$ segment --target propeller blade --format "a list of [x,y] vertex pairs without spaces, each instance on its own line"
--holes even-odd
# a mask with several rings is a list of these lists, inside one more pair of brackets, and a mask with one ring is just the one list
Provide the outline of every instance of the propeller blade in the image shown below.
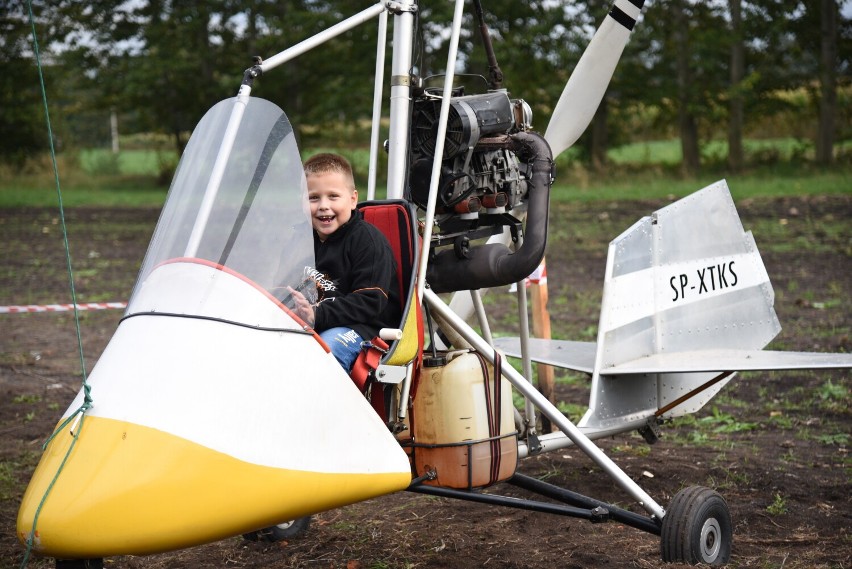
[[555,157],[574,144],[590,123],[602,99],[633,28],[640,14],[645,0],[616,0],[611,10],[598,29],[570,77],[556,105],[544,137],[550,145]]

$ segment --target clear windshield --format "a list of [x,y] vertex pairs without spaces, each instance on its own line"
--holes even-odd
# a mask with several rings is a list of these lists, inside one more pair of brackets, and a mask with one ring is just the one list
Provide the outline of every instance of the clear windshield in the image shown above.
[[134,297],[150,273],[163,262],[183,258],[199,259],[234,270],[281,299],[287,286],[298,287],[304,280],[304,268],[314,266],[312,235],[303,169],[291,125],[282,110],[271,102],[256,98],[248,98],[232,147],[222,170],[214,167],[231,117],[241,111],[243,103],[234,98],[222,101],[209,110],[197,126],[180,161],[159,221],[142,266],[134,292]]

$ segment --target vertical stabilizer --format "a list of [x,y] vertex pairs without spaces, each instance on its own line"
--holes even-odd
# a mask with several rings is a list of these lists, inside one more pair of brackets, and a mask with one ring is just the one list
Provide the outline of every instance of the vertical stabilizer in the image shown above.
[[[723,373],[668,373],[662,369],[657,373],[608,376],[607,369],[623,363],[656,354],[703,349],[761,349],[781,330],[773,306],[774,294],[766,271],[750,232],[744,231],[725,181],[719,181],[642,219],[610,243],[607,264],[589,409],[579,425],[594,430],[606,430],[611,426],[624,427],[624,421],[641,423],[667,405]],[[707,403],[731,377],[727,377],[664,413],[669,417],[694,412]]]

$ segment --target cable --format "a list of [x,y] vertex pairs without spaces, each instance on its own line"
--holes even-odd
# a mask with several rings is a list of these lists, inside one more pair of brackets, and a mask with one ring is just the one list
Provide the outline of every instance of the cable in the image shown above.
[[33,548],[37,522],[42,509],[52,489],[64,467],[76,443],[82,429],[83,419],[86,412],[92,405],[91,388],[87,381],[85,361],[84,357],[80,324],[69,245],[56,157],[45,86],[32,7],[32,0],[28,0],[27,4],[32,32],[34,53],[37,65],[48,133],[49,144],[53,168],[65,251],[67,269],[69,280],[71,299],[74,306],[74,317],[80,360],[84,400],[80,407],[64,420],[60,426],[54,431],[43,445],[43,451],[60,431],[73,421],[78,418],[79,424],[75,434],[73,426],[71,432],[73,439],[56,473],[45,491],[35,513],[31,530],[26,540],[26,551],[20,567],[24,569],[27,565]]

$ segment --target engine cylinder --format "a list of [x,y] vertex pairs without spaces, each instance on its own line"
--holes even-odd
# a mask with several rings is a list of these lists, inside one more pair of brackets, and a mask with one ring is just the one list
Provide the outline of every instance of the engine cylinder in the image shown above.
[[[454,97],[451,101],[442,159],[449,159],[471,148],[481,137],[508,132],[515,124],[514,108],[505,91],[495,91],[490,93],[458,97]],[[412,126],[412,148],[417,155],[434,157],[435,153],[441,104],[441,99],[428,98],[415,102]]]

